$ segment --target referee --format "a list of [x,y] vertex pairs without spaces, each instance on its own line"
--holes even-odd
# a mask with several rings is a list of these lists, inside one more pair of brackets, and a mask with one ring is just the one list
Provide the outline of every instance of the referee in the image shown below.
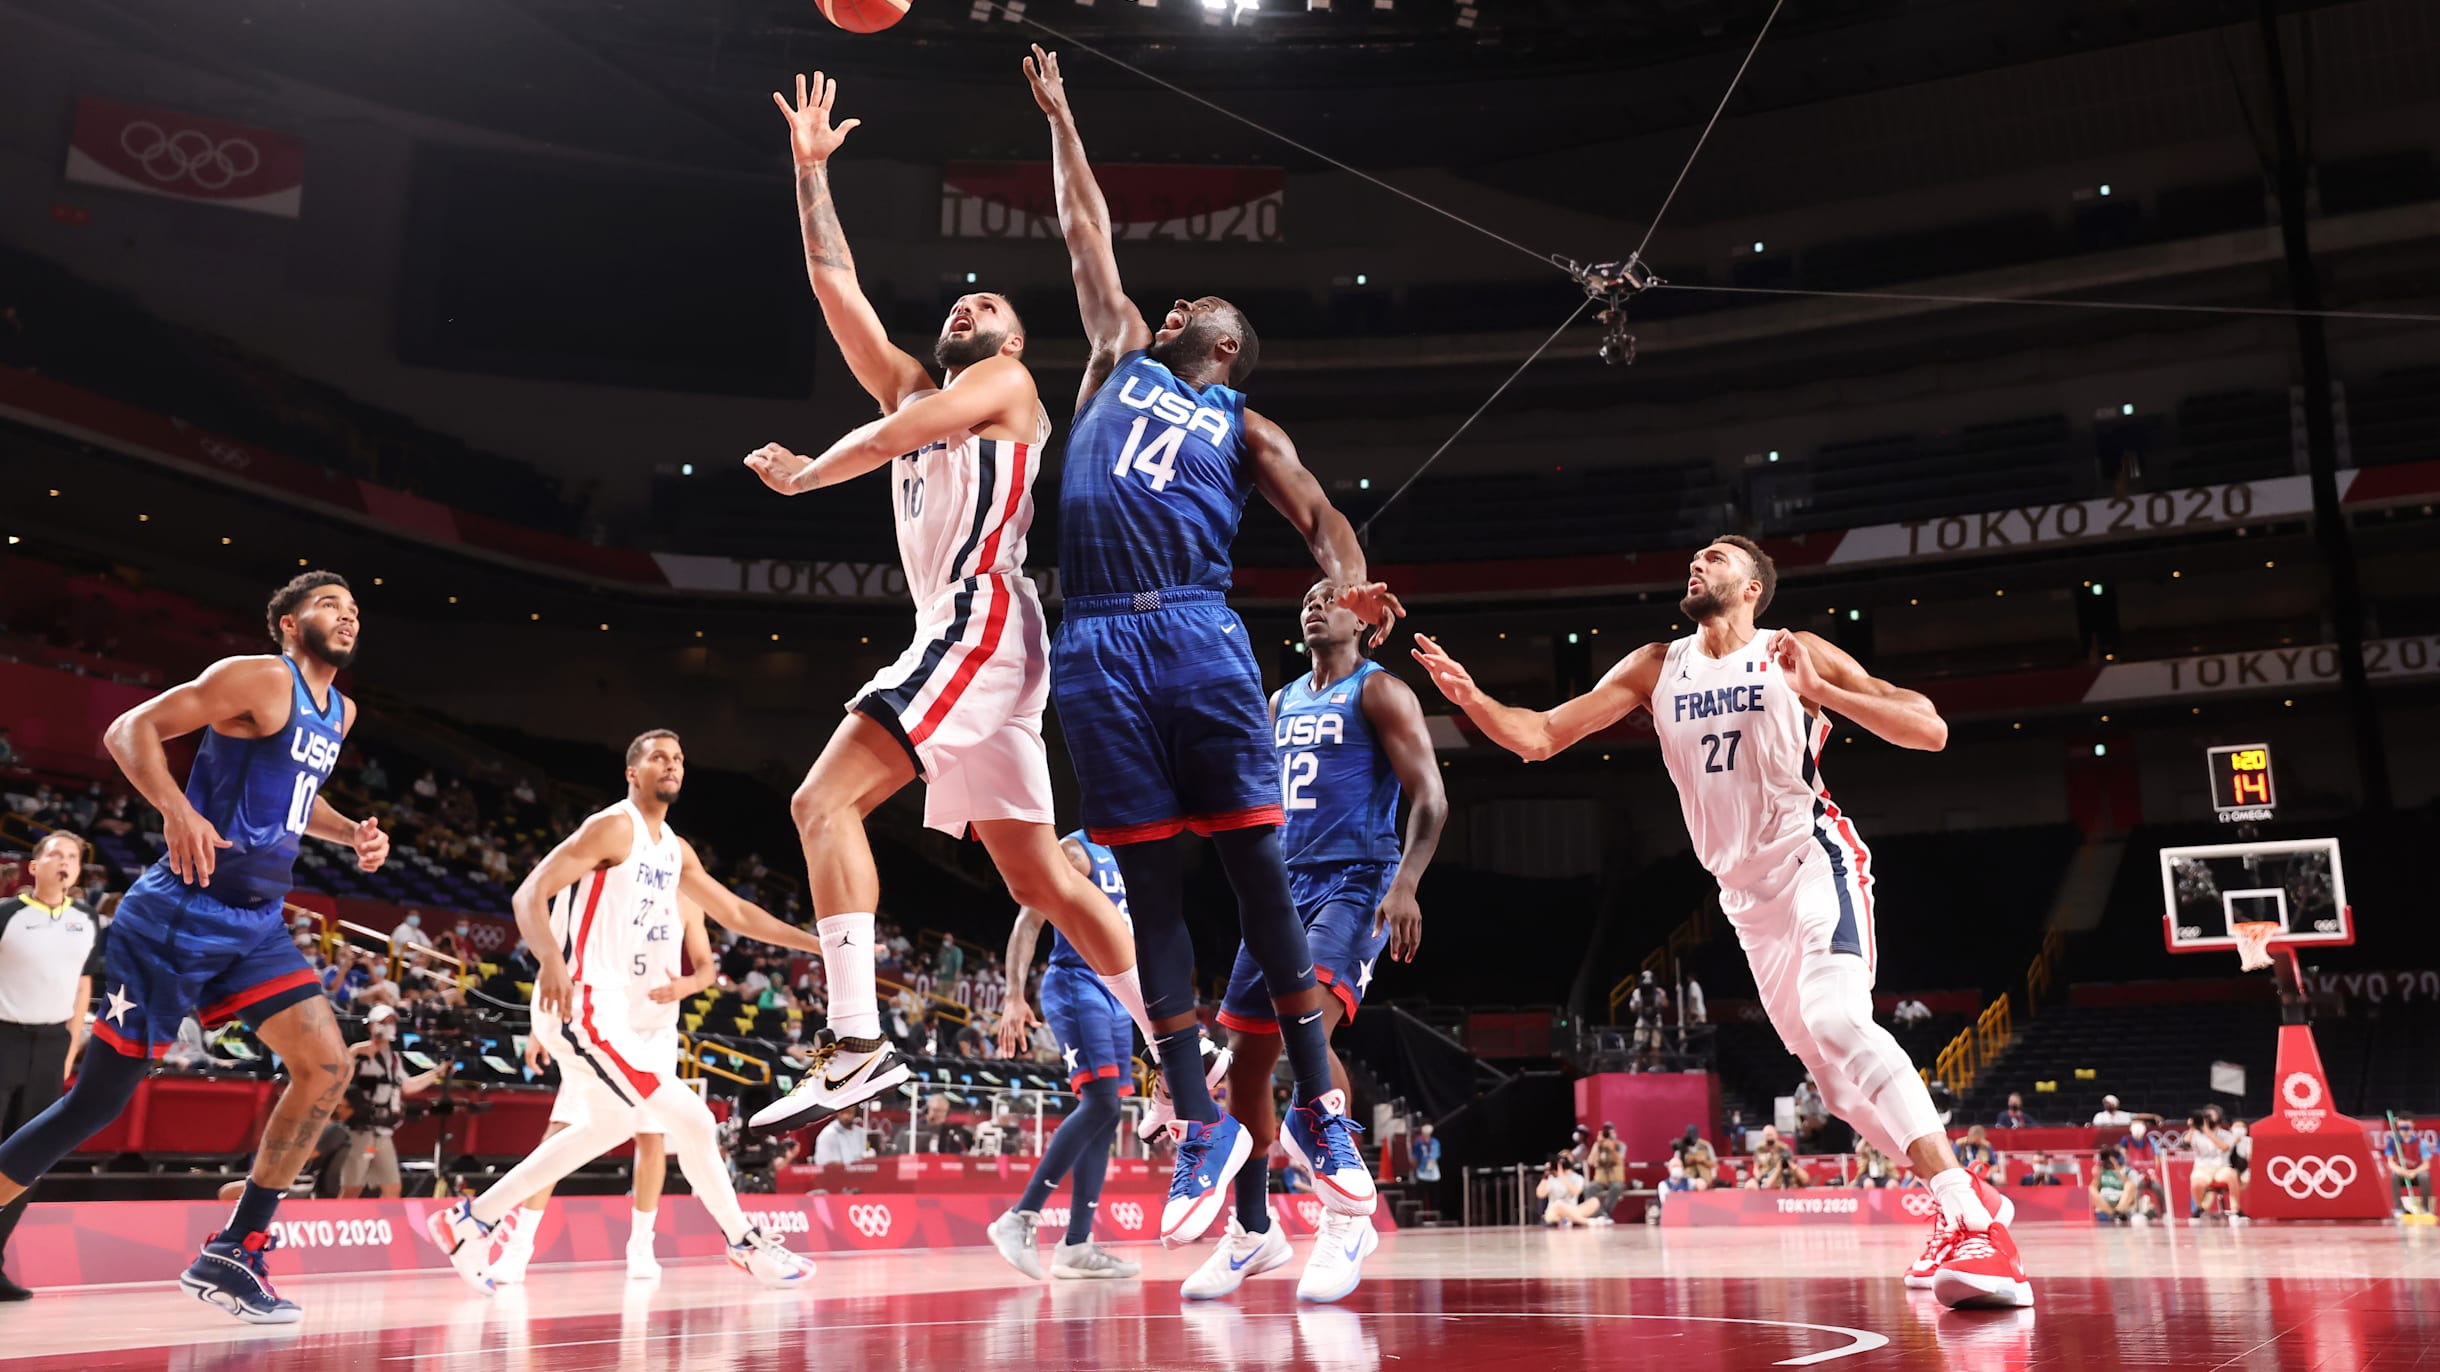
[[[64,1079],[83,1046],[86,1013],[98,969],[95,916],[74,899],[85,845],[80,835],[54,830],[38,842],[28,863],[33,885],[0,906],[0,1138],[35,1118],[60,1096]],[[0,1211],[0,1261],[26,1201],[22,1195]],[[27,1300],[32,1293],[0,1273],[0,1301]]]

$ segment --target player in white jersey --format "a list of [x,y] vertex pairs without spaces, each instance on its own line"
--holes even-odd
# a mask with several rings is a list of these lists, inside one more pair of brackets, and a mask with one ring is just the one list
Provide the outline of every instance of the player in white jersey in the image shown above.
[[790,123],[808,271],[827,323],[853,373],[883,412],[812,459],[770,444],[745,459],[768,486],[795,495],[886,467],[903,568],[917,611],[917,632],[906,652],[847,701],[847,715],[791,800],[825,952],[828,1025],[809,1068],[789,1094],[753,1116],[755,1128],[794,1128],[879,1095],[910,1074],[881,1032],[871,939],[879,882],[862,823],[872,810],[919,776],[926,784],[926,825],[955,835],[976,832],[1019,905],[1043,912],[1150,1036],[1136,977],[1133,935],[1108,902],[1065,859],[1052,828],[1052,794],[1040,728],[1049,682],[1044,610],[1022,566],[1048,419],[1023,359],[1023,326],[1006,297],[982,291],[957,300],[933,349],[943,380],[893,344],[861,289],[831,198],[826,162],[858,120],[830,123],[836,85],[816,73],[810,88],[800,75],[795,103],[773,94]]
[[[544,1138],[588,1124],[596,1110],[625,1111],[633,1119],[635,1144],[630,1233],[625,1251],[630,1280],[657,1280],[661,1271],[653,1248],[658,1206],[667,1175],[663,1127],[649,1112],[632,1110],[616,1101],[591,1073],[574,1069],[564,1025],[541,1005],[537,986],[525,1058],[529,1070],[567,1059]],[[669,937],[666,927],[653,929],[645,939],[645,972],[636,979],[647,989],[644,998],[630,1002],[629,1024],[652,1045],[651,1056],[675,1058],[682,1003],[714,982],[717,974],[700,904],[681,896],[667,908],[657,906],[648,918],[657,926],[676,920],[682,937]],[[554,1188],[546,1187],[526,1199],[508,1229],[507,1252],[489,1271],[496,1285],[520,1283],[538,1243],[541,1222]],[[552,942],[567,948],[580,882],[554,898],[549,911]],[[677,953],[681,941],[692,972],[683,971]]]
[[[725,926],[770,944],[818,953],[819,941],[732,894],[706,873],[693,847],[667,825],[667,810],[682,788],[685,758],[676,734],[659,728],[638,736],[626,749],[628,798],[594,815],[554,849],[511,895],[519,929],[541,965],[536,980],[537,1033],[551,1031],[564,1077],[586,1080],[586,1119],[553,1136],[481,1195],[431,1215],[426,1230],[468,1282],[488,1293],[495,1288],[490,1268],[507,1256],[521,1203],[635,1134],[642,1114],[658,1122],[689,1183],[727,1239],[730,1262],[769,1286],[803,1285],[812,1265],[749,1222],[737,1201],[709,1107],[677,1075],[676,995],[655,998],[673,986],[683,923],[676,902],[690,899]],[[554,924],[545,898],[561,901],[563,918]]]
[[1821,780],[1820,760],[1833,712],[1901,747],[1938,751],[1948,730],[1929,699],[1868,675],[1848,654],[1812,633],[1755,628],[1776,584],[1769,555],[1748,539],[1728,535],[1694,554],[1681,610],[1698,626],[1686,639],[1640,647],[1611,669],[1591,692],[1543,712],[1493,701],[1440,646],[1417,634],[1414,655],[1444,694],[1495,742],[1529,761],[1543,760],[1643,707],[1649,709],[1698,856],[1720,885],[1720,905],[1747,955],[1769,1018],[1790,1050],[1811,1069],[1829,1105],[1885,1154],[1908,1158],[1940,1202],[1932,1237],[1906,1279],[1950,1304],[2030,1305],[2033,1293],[2006,1228],[2014,1207],[1985,1180],[1960,1168],[1923,1081],[1894,1038],[1871,1018],[1875,947],[1870,856]]

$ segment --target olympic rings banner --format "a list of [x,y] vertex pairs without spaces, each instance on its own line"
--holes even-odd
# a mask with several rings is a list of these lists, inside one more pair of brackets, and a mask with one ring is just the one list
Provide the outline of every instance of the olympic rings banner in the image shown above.
[[303,141],[280,132],[181,111],[131,104],[97,96],[79,97],[64,170],[67,181],[291,218],[299,217],[305,152]]

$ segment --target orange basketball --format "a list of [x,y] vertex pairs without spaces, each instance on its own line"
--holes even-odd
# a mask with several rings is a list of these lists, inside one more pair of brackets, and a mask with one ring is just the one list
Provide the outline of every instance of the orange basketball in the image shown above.
[[870,33],[886,29],[906,16],[911,0],[815,0],[817,6],[826,18],[841,29],[857,33]]

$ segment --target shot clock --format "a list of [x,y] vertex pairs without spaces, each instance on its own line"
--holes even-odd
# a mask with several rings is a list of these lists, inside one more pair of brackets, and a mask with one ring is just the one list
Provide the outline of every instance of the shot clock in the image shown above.
[[2258,822],[2271,819],[2277,806],[2271,751],[2266,743],[2214,747],[2206,751],[2213,805],[2220,821],[2233,823]]

